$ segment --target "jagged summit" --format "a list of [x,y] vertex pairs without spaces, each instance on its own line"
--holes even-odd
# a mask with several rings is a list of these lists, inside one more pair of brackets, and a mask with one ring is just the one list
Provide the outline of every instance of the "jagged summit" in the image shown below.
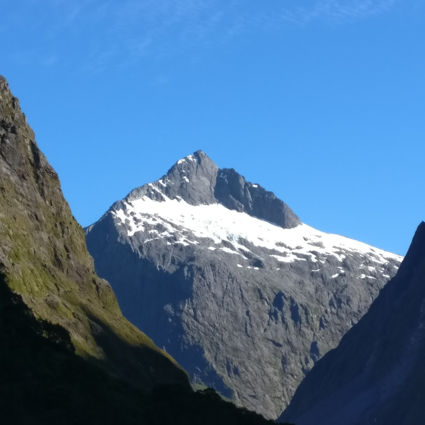
[[181,168],[187,166],[187,164],[192,164],[192,165],[196,164],[201,167],[207,167],[218,168],[214,161],[202,150],[198,150],[180,159],[171,167],[167,173],[168,175],[174,168]]
[[181,199],[192,205],[211,204],[216,202],[214,195],[214,189],[218,171],[218,166],[202,151],[196,151],[195,153],[177,161],[164,176],[153,185],[158,190],[171,199]]
[[292,228],[302,223],[289,206],[279,199],[271,192],[267,191],[259,185],[250,183],[234,169],[220,169],[205,152],[199,150],[177,161],[162,178],[155,182],[143,186],[132,191],[125,200],[129,202],[146,197],[156,201],[180,200],[192,205],[201,205],[220,204],[231,210],[235,210],[266,221],[284,228]]

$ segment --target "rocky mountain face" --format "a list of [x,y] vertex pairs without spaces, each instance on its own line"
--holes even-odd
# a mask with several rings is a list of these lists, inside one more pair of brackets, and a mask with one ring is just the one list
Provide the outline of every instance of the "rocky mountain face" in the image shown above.
[[319,361],[299,387],[291,403],[280,419],[292,420],[299,425],[365,425],[369,424],[384,425],[388,424],[415,425],[425,422],[425,370],[424,366],[425,350],[425,223],[422,222],[415,235],[410,248],[397,274],[382,290],[364,317],[344,337],[338,347]]
[[277,418],[306,374],[321,357],[338,344],[342,336],[361,318],[386,282],[396,273],[401,260],[398,256],[347,238],[318,231],[302,223],[286,204],[257,184],[249,183],[233,169],[221,169],[204,153],[199,151],[179,161],[159,180],[135,189],[124,199],[115,203],[98,222],[86,229],[87,243],[99,275],[109,280],[116,294],[124,314],[151,337],[189,371],[193,383],[211,386],[238,404],[259,412],[269,418]]
[[96,275],[92,259],[87,250],[83,230],[74,219],[62,194],[58,177],[36,144],[34,135],[20,109],[18,100],[12,95],[4,78],[0,76],[0,266],[1,282],[20,297],[35,317],[63,327],[69,333],[72,345],[78,355],[104,366],[109,372],[132,382],[146,390],[160,384],[177,384],[188,387],[187,375],[170,356],[155,346],[151,340],[123,317],[110,285]]

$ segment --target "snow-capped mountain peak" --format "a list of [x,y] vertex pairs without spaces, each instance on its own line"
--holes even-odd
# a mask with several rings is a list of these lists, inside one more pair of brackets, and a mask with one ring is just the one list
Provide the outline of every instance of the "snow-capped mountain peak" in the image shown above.
[[188,370],[193,382],[211,386],[241,405],[261,413],[269,418],[276,418],[290,400],[298,384],[319,358],[337,345],[344,334],[364,314],[383,286],[397,271],[401,257],[345,237],[322,232],[302,223],[285,203],[256,183],[251,183],[233,169],[221,169],[201,150],[180,160],[159,180],[134,190],[124,199],[118,202],[96,223],[87,230],[87,242],[99,274],[110,281],[116,293],[123,311],[130,319],[170,353]]

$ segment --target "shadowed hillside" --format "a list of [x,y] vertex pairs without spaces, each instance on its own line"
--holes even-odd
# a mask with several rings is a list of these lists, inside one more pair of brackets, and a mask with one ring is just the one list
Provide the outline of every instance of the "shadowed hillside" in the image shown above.
[[0,273],[0,402],[3,424],[157,424],[265,424],[270,423],[254,413],[239,409],[230,403],[225,402],[212,390],[195,393],[180,386],[165,386],[156,388],[153,392],[147,393],[108,375],[100,368],[81,359],[73,353],[73,348],[68,332],[61,327],[35,318],[19,295],[12,293],[5,282],[3,273]]

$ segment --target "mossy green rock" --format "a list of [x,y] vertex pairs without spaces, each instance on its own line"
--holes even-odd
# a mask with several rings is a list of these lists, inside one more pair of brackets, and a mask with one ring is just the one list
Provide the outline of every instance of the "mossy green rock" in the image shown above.
[[0,267],[6,283],[13,292],[20,295],[25,303],[36,317],[61,326],[69,332],[76,354],[96,362],[113,375],[127,380],[146,390],[162,384],[180,384],[188,388],[189,384],[186,374],[170,356],[155,346],[151,340],[123,317],[110,285],[95,274],[93,262],[87,250],[83,231],[74,218],[63,196],[57,175],[37,146],[34,135],[19,107],[19,102],[11,93],[5,79],[0,76]]

